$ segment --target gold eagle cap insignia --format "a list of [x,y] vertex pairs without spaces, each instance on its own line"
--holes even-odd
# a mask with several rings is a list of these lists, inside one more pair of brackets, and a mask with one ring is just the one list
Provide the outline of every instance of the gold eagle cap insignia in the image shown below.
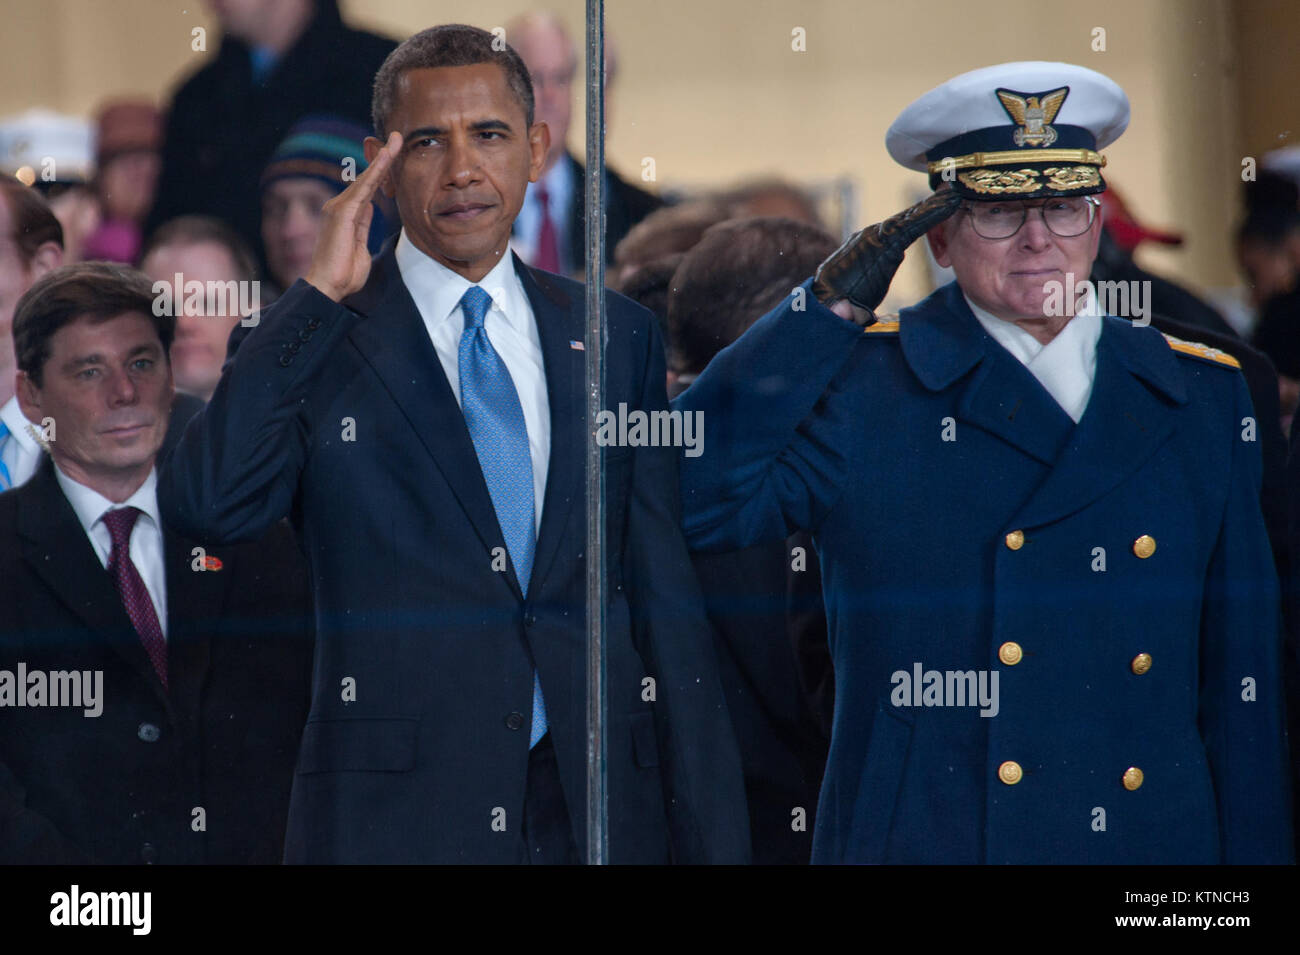
[[1016,146],[1048,147],[1056,141],[1058,134],[1051,124],[1059,112],[1069,92],[1068,86],[1052,91],[1033,94],[1024,94],[1005,89],[996,89],[996,94],[1005,110],[1018,127],[1012,135]]

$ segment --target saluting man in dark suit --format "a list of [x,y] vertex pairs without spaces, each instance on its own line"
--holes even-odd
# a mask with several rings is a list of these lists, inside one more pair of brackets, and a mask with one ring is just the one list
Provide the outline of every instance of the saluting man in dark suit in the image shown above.
[[[313,700],[294,787],[285,859],[302,862],[571,862],[586,852],[584,290],[580,284],[526,267],[507,251],[511,225],[547,151],[548,128],[534,120],[529,74],[515,52],[477,28],[443,25],[403,42],[377,74],[368,170],[325,208],[326,222],[309,273],[270,308],[237,347],[208,408],[190,425],[162,482],[163,511],[191,532],[242,540],[289,514],[302,535],[316,588],[318,645]],[[612,447],[607,457],[610,599],[607,616],[609,843],[613,862],[745,861],[749,855],[739,760],[680,526],[676,451],[667,447]],[[651,314],[611,293],[607,351],[610,408],[666,410],[664,358]],[[405,229],[372,261],[365,247],[372,197],[379,188],[396,199]]]
[[49,451],[26,484],[0,496],[0,574],[7,596],[0,604],[0,863],[277,863],[280,859],[295,755],[309,700],[311,656],[306,574],[290,530],[284,523],[270,528],[255,543],[210,547],[174,534],[159,515],[155,466],[168,426],[174,391],[167,351],[174,335],[174,317],[154,314],[151,284],[141,273],[105,262],[59,268],[38,280],[19,302],[14,322],[18,399],[25,417],[39,427]]
[[[1086,281],[1099,240],[1100,153],[1128,124],[1128,101],[1120,87],[1094,71],[1060,63],[1013,63],[956,76],[907,108],[889,132],[889,151],[901,164],[930,173],[934,196],[853,238],[785,301],[719,356],[676,402],[710,421],[711,451],[682,466],[687,539],[699,548],[737,547],[804,529],[814,533],[822,563],[836,684],[832,739],[813,840],[815,862],[966,863],[1281,863],[1292,859],[1275,572],[1259,507],[1260,447],[1247,387],[1232,356],[1171,337],[1068,291]],[[908,245],[926,231],[938,262],[955,270],[956,280],[889,322],[873,316]]]

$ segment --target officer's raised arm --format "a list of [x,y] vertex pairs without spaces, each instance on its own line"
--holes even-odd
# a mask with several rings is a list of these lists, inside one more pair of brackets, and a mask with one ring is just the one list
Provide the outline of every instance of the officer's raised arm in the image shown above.
[[855,423],[837,412],[829,395],[867,329],[876,324],[876,312],[910,244],[953,214],[960,204],[960,197],[945,188],[895,216],[857,232],[821,264],[814,277],[793,290],[789,297],[713,360],[695,383],[673,403],[675,408],[702,412],[707,439],[702,454],[682,460],[683,519],[689,545],[700,550],[728,549],[784,537],[798,529],[814,529],[839,494],[847,464],[843,429]]
[[924,200],[880,223],[873,224],[856,233],[821,264],[814,278],[812,289],[819,300],[837,314],[867,327],[876,321],[875,311],[884,298],[907,249],[916,239],[952,215],[960,205],[963,197],[945,186]]

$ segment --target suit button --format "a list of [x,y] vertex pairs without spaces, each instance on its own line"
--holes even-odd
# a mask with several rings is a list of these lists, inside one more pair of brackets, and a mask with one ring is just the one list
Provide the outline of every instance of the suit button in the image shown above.
[[1134,657],[1130,664],[1132,672],[1137,675],[1142,675],[1149,671],[1152,665],[1152,659],[1151,655],[1144,652]]
[[523,715],[517,712],[512,712],[505,718],[505,724],[509,730],[518,730],[522,728],[524,721]]
[[146,722],[139,725],[137,731],[138,738],[142,741],[149,743],[155,742],[161,737],[161,730],[157,725]]
[[306,328],[309,330],[314,330],[320,327],[321,323],[318,319],[313,318],[306,321]]
[[998,656],[1001,662],[1007,665],[1015,665],[1019,663],[1023,655],[1021,646],[1017,642],[1008,641],[1001,645],[998,652]]
[[1134,541],[1133,546],[1133,552],[1138,558],[1143,559],[1148,558],[1154,554],[1156,550],[1156,542],[1153,537],[1147,535],[1143,535]]
[[998,777],[1005,785],[1014,785],[1020,781],[1023,775],[1022,767],[1016,762],[1012,761],[1005,761],[998,767]]
[[1025,539],[1023,531],[1019,530],[1014,530],[1006,535],[1005,542],[1006,546],[1013,551],[1017,551],[1023,547]]
[[286,354],[282,354],[279,359],[279,364],[283,367],[287,367],[291,364],[293,359],[290,355]]
[[157,850],[151,843],[146,843],[141,847],[140,854],[141,861],[147,864],[153,864],[157,859]]
[[287,343],[287,351],[291,354],[296,354],[299,350],[302,344],[298,341],[294,340]]
[[1144,781],[1144,775],[1141,769],[1136,767],[1129,767],[1124,773],[1122,777],[1122,781],[1125,788],[1130,791],[1134,791],[1141,787]]
[[537,621],[536,615],[532,613],[528,613],[525,617],[525,624],[528,626],[535,626]]
[[312,330],[305,328],[299,331],[298,339],[302,342],[306,342],[312,337]]

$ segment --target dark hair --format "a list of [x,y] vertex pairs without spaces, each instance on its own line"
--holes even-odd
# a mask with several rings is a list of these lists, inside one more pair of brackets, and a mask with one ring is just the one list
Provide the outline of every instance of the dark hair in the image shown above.
[[662,335],[667,338],[667,309],[672,277],[684,256],[679,253],[673,253],[640,265],[630,267],[617,275],[611,280],[609,287],[645,307],[655,315]]
[[39,387],[42,383],[43,368],[50,356],[52,338],[60,329],[81,319],[102,322],[126,313],[140,313],[151,320],[167,356],[175,335],[175,319],[169,314],[155,315],[152,285],[144,273],[117,263],[93,261],[64,266],[50,271],[37,280],[17,302],[12,327],[17,365]]
[[1300,231],[1300,211],[1279,207],[1265,207],[1252,210],[1237,230],[1237,243],[1242,244],[1253,241],[1264,245],[1277,247],[1282,245],[1292,236]]
[[836,240],[822,228],[779,216],[730,220],[711,227],[683,259],[673,277],[668,302],[668,366],[679,374],[700,373],[719,350],[732,343],[757,320],[781,302],[796,286],[813,274],[819,264],[837,248]]
[[1243,197],[1246,210],[1249,214],[1264,209],[1275,208],[1294,211],[1300,206],[1300,184],[1283,174],[1267,169],[1259,170],[1256,180],[1243,182]]
[[187,215],[169,220],[155,230],[144,245],[138,260],[142,263],[153,252],[160,248],[175,245],[192,245],[211,242],[222,246],[229,254],[235,267],[236,279],[243,281],[251,281],[257,278],[257,263],[249,247],[234,229],[222,220],[209,216]]
[[396,105],[398,83],[402,74],[413,69],[469,66],[484,63],[496,63],[503,70],[508,86],[523,109],[528,127],[534,123],[534,95],[530,75],[522,60],[513,48],[497,39],[494,33],[460,23],[429,28],[411,36],[388,55],[375,76],[372,99],[372,121],[378,138],[383,139],[389,134],[388,123]]
[[621,267],[644,265],[670,255],[680,255],[692,248],[709,228],[732,217],[732,210],[725,204],[709,199],[699,199],[661,207],[653,211],[631,228],[614,250],[614,262]]
[[49,241],[63,248],[63,231],[61,225],[45,200],[38,192],[9,176],[0,176],[0,194],[7,203],[13,222],[13,236],[25,265],[30,265],[40,247]]
[[[777,178],[763,178],[749,181],[719,194],[717,198],[732,208],[732,215],[737,218],[758,217],[794,216],[800,221],[820,227],[824,225],[815,200],[805,189],[793,183]],[[783,209],[781,213],[766,210],[774,203]]]

